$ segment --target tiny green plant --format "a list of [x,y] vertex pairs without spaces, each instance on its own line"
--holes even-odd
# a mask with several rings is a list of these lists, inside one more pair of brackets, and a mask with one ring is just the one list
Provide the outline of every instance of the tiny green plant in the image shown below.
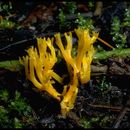
[[80,121],[80,125],[84,128],[94,128],[93,124],[95,124],[99,122],[100,118],[101,117],[92,117],[91,119],[83,117]]
[[17,90],[15,93],[15,98],[12,100],[11,101],[9,107],[10,108],[17,111],[18,112],[20,113],[18,114],[24,113],[25,110],[29,110],[26,108],[28,108],[27,104],[23,98],[21,98],[21,96],[19,92]]
[[64,12],[65,11],[69,13],[69,14],[73,13],[74,14],[77,8],[76,3],[73,1],[69,2],[64,2],[65,8]]
[[11,2],[6,3],[2,2],[0,2],[0,11],[1,15],[0,16],[0,29],[11,29],[16,25],[15,22],[11,21],[10,18],[12,15],[12,7],[13,9],[12,4]]
[[59,28],[61,29],[67,25],[68,25],[66,19],[66,17],[62,9],[59,10],[60,12],[58,16],[59,21],[60,25],[59,23]]
[[106,78],[104,75],[102,79],[99,87],[102,92],[108,89],[111,85],[110,83],[107,83]]
[[62,29],[68,27],[66,28],[70,28],[72,21],[68,20],[66,16],[69,15],[74,14],[77,8],[76,3],[74,2],[63,2],[64,7],[63,5],[63,7],[59,9],[58,19],[59,21],[59,27],[62,31]]
[[6,107],[0,106],[0,128],[8,128],[9,124],[10,126],[9,114],[7,110],[7,109],[4,108]]
[[123,23],[124,28],[126,26],[130,27],[130,7],[129,7],[125,9],[125,10],[124,18]]
[[80,121],[80,125],[84,128],[92,128],[91,122],[87,119],[83,117]]
[[126,47],[126,43],[125,45],[126,41],[126,37],[127,38],[125,34],[123,33],[122,32],[122,28],[120,19],[116,16],[112,19],[111,30],[111,34],[113,38],[112,39],[115,43],[116,47],[121,49],[122,48]]
[[0,91],[0,98],[2,101],[7,102],[9,98],[9,94],[7,90],[5,89],[1,90]]
[[1,12],[5,15],[10,15],[11,14],[12,6],[11,2],[9,2],[6,4],[2,2],[0,2],[0,12]]
[[94,6],[94,1],[88,1],[88,5],[89,9],[92,9]]
[[10,29],[14,27],[15,25],[15,23],[7,19],[1,19],[0,22],[0,29]]
[[106,113],[101,113],[97,116],[93,116],[90,118],[86,117],[82,117],[80,121],[80,123],[81,127],[86,128],[95,128],[95,126],[102,128],[110,128],[114,121],[114,116],[110,115]]
[[94,25],[93,27],[94,21],[90,18],[85,19],[79,12],[77,15],[76,21],[75,19],[75,23],[76,23],[78,27],[85,29],[95,30],[94,29]]
[[22,124],[19,119],[15,117],[14,120],[14,128],[22,128]]

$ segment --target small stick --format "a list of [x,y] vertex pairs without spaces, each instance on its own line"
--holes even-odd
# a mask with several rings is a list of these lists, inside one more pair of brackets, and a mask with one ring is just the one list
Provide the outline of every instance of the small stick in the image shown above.
[[127,111],[127,107],[125,107],[121,112],[119,115],[113,128],[118,128],[121,122]]
[[97,39],[101,42],[103,43],[112,49],[115,47],[112,46],[108,43],[102,39],[98,37]]
[[[112,109],[110,110],[120,112],[122,109],[122,107],[118,106],[114,106],[116,107],[112,106],[102,105],[91,104],[87,104],[92,107],[99,108]],[[130,109],[128,108],[127,107],[127,111],[130,112]]]

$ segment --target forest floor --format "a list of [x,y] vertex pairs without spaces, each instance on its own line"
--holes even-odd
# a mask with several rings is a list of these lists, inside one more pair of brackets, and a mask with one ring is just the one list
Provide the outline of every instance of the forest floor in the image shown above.
[[[130,2],[95,2],[91,1],[87,2],[58,2],[54,3],[51,1],[45,2],[31,1],[27,0],[26,2],[21,0],[22,1],[1,1],[0,6],[0,83],[0,127],[3,128],[130,128],[130,86],[129,88],[130,80],[130,58],[129,54],[126,50],[130,48],[130,41],[128,38],[130,35]],[[18,60],[22,56],[26,54],[26,50],[31,46],[36,44],[36,37],[52,37],[55,33],[60,32],[61,34],[73,30],[79,26],[86,27],[90,26],[99,32],[99,37],[108,42],[112,46],[114,47],[113,51],[119,49],[123,52],[119,55],[116,51],[115,55],[110,55],[107,52],[111,53],[112,49],[98,41],[94,44],[98,54],[104,55],[104,58],[93,59],[91,66],[91,78],[88,83],[79,86],[79,90],[74,107],[65,119],[60,116],[60,106],[59,102],[45,92],[39,92],[30,81],[26,79],[24,70],[17,70],[17,68],[12,69],[8,69],[7,65],[1,67],[1,63],[5,61]],[[105,53],[109,55],[105,59]],[[62,65],[58,72],[62,71]],[[87,23],[88,18],[90,21]],[[127,13],[125,12],[127,8]]]

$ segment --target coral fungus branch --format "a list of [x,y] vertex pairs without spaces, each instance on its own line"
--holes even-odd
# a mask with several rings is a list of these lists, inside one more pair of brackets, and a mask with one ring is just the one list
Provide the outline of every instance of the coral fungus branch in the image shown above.
[[[60,83],[62,82],[62,78],[59,78],[59,76],[53,72],[53,67],[57,60],[55,52],[55,50],[50,39],[48,37],[47,41],[46,39],[39,38],[37,39],[38,45],[37,43],[38,48],[37,49],[33,47],[29,48],[27,51],[28,55],[27,56],[20,59],[20,62],[25,66],[25,70],[27,78],[40,90],[42,91],[42,90],[46,91],[55,98],[60,101],[60,96],[61,94],[59,93],[53,88],[52,83],[54,82],[53,78],[60,82]],[[47,51],[47,49],[50,49],[50,52]]]
[[78,28],[79,29],[75,29],[76,34],[78,38],[78,46],[77,55],[74,57],[73,58],[71,54],[72,48],[72,33],[68,33],[70,34],[68,36],[66,33],[64,34],[66,39],[67,43],[66,47],[64,47],[62,42],[60,34],[55,34],[56,42],[56,43],[60,50],[62,54],[62,55],[66,62],[66,66],[68,67],[68,71],[70,75],[70,83],[68,86],[64,86],[64,88],[68,87],[68,91],[64,92],[65,93],[62,101],[61,102],[61,111],[62,115],[66,116],[68,112],[72,109],[73,109],[75,100],[78,92],[78,85],[79,79],[82,84],[85,83],[87,83],[90,79],[90,67],[92,59],[94,52],[93,44],[96,40],[98,36],[98,33],[93,33],[93,35],[94,36],[90,37],[89,32],[89,30],[85,30]]

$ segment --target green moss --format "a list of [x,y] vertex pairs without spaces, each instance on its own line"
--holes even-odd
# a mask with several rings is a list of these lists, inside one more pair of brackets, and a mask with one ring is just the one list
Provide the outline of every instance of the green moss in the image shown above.
[[15,98],[11,98],[10,93],[6,90],[5,89],[0,91],[0,102],[2,102],[2,105],[0,107],[0,127],[3,128],[27,128],[33,126],[36,122],[36,120],[34,116],[33,115],[33,111],[31,107],[26,100],[26,99],[21,96],[20,92],[16,91],[14,97]]

